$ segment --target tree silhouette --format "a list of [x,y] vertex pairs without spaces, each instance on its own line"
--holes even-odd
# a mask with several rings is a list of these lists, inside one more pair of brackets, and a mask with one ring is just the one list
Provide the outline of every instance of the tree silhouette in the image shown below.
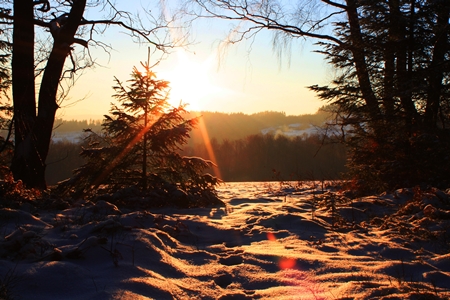
[[174,197],[178,200],[195,201],[199,198],[215,197],[214,187],[220,181],[209,174],[204,174],[204,170],[213,166],[212,162],[203,159],[199,157],[186,157],[179,154],[182,145],[186,144],[190,130],[199,122],[197,118],[185,120],[183,115],[187,113],[184,106],[170,107],[168,100],[169,81],[158,80],[148,64],[142,64],[143,72],[134,67],[128,87],[116,78],[115,95],[118,104],[112,104],[110,114],[106,115],[102,125],[104,134],[100,137],[92,132],[91,138],[93,142],[88,148],[83,149],[81,155],[87,159],[87,163],[75,171],[75,176],[69,183],[79,192],[87,193],[102,184],[104,190],[114,191],[126,187],[136,187],[145,194],[151,191],[169,200]]
[[[8,52],[7,43],[0,41],[0,133],[0,168],[4,168],[6,166],[10,164],[12,158],[13,148],[12,142],[10,140],[12,133],[12,108],[9,102],[9,98],[8,94],[10,87],[11,83],[10,72],[8,65],[10,61],[10,56]],[[4,172],[0,172],[1,175]]]

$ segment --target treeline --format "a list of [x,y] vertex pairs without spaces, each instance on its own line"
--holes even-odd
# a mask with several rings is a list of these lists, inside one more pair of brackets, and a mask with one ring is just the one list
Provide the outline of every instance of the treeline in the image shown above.
[[[323,141],[321,137],[317,136],[291,138],[281,135],[276,136],[258,134],[232,141],[227,139],[222,141],[214,138],[208,143],[199,143],[194,146],[187,146],[181,153],[187,156],[197,156],[212,160],[218,167],[210,171],[213,175],[217,175],[225,181],[255,181],[290,180],[336,179],[345,171],[346,153],[345,148],[340,144],[329,144]],[[56,143],[52,143],[47,162],[48,171],[46,177],[47,181],[51,185],[72,176],[72,171],[80,166],[85,162],[79,154],[82,149],[83,143],[72,143],[68,141],[61,141]]]
[[[191,131],[191,138],[188,145],[192,146],[202,142],[204,134],[203,129],[205,129],[210,138],[215,138],[219,141],[241,139],[253,134],[261,133],[263,129],[280,127],[295,124],[300,124],[297,129],[305,129],[312,125],[322,125],[330,113],[319,110],[316,114],[294,115],[287,115],[283,112],[267,111],[253,114],[235,113],[207,112],[191,112],[185,117],[188,119],[200,116],[201,122],[199,126]],[[69,120],[57,119],[55,122],[55,132],[59,133],[76,132],[81,132],[85,129],[89,128],[95,132],[100,132],[102,120]]]
[[242,139],[231,141],[226,139],[221,142],[213,138],[210,143],[198,144],[194,147],[189,147],[184,150],[184,155],[200,156],[214,161],[218,167],[212,171],[214,175],[219,176],[225,181],[259,181],[282,180],[312,180],[341,178],[341,174],[345,171],[346,149],[340,144],[331,144],[316,135],[307,137],[297,137],[291,138],[281,135],[276,136],[259,134],[248,136]]
[[[208,158],[218,165],[218,169],[211,170],[212,173],[219,171],[222,179],[226,181],[262,181],[275,180],[328,179],[337,178],[345,169],[345,148],[341,145],[323,143],[322,139],[318,136],[287,137],[282,135],[262,135],[261,131],[267,128],[285,126],[292,124],[301,124],[298,129],[307,128],[310,124],[317,125],[323,124],[327,116],[325,112],[320,111],[315,114],[309,115],[289,116],[281,112],[264,112],[248,115],[242,113],[196,112],[191,112],[187,119],[201,115],[201,122],[198,127],[191,132],[191,138],[186,146],[182,151],[184,155]],[[85,161],[79,156],[83,146],[88,147],[82,139],[78,142],[63,139],[57,142],[52,142],[47,160],[46,181],[52,185],[72,176],[72,171],[80,167]],[[101,132],[101,120],[65,120],[57,119],[55,132],[64,133],[81,131],[88,128],[95,132]],[[211,141],[205,144],[205,139]]]
[[55,123],[54,131],[62,133],[67,132],[81,132],[85,129],[90,129],[96,132],[101,130],[101,128],[102,120],[92,120],[94,119],[86,120],[66,120],[59,118],[57,119],[56,119],[54,125]]

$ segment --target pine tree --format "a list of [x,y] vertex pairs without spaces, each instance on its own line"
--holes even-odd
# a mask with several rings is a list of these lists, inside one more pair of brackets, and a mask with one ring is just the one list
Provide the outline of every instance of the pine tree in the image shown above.
[[266,29],[274,33],[273,44],[279,55],[290,52],[291,42],[296,39],[310,38],[315,40],[336,72],[336,78],[327,86],[314,85],[310,87],[319,97],[327,102],[335,115],[335,122],[330,129],[340,129],[343,134],[340,138],[349,148],[349,168],[353,186],[363,192],[370,192],[407,186],[426,185],[447,188],[450,184],[450,157],[447,152],[450,147],[450,25],[450,0],[421,1],[415,0],[398,0],[288,1],[282,6],[277,0],[255,1],[238,0],[230,1],[196,0],[191,15],[213,17],[234,21],[236,25],[227,39],[228,43],[237,43],[244,40],[253,40],[256,34]]
[[332,104],[331,109],[336,115],[336,122],[332,125],[342,125],[347,133],[343,140],[350,148],[348,169],[355,188],[369,192],[423,184],[446,187],[450,184],[450,159],[447,152],[450,146],[449,115],[449,80],[450,29],[448,22],[450,15],[450,1],[436,1],[424,2],[395,0],[385,1],[348,1],[346,6],[348,22],[336,23],[335,34],[342,40],[340,44],[322,42],[323,52],[339,74],[330,85],[309,87],[324,100]]
[[181,146],[186,144],[190,132],[196,125],[199,119],[195,118],[186,120],[183,115],[187,113],[185,106],[181,104],[177,107],[171,107],[168,102],[169,92],[169,81],[158,80],[148,64],[142,64],[143,72],[134,67],[128,87],[116,77],[114,87],[117,104],[111,104],[110,114],[104,116],[102,135],[90,134],[91,143],[89,148],[83,149],[81,155],[87,159],[87,163],[75,171],[75,176],[68,182],[77,192],[88,193],[102,185],[103,191],[112,192],[129,187],[137,188],[142,195],[151,193],[185,206],[197,205],[199,200],[208,202],[208,199],[216,199],[215,187],[220,181],[216,178],[203,172],[207,169],[213,167],[213,163],[198,157],[186,157],[180,155]]

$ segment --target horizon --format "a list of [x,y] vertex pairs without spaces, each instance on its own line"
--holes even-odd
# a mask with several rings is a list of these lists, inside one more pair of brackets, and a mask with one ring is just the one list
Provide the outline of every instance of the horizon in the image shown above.
[[[202,111],[188,110],[187,113],[190,114],[200,114],[205,113],[233,115],[234,114],[241,114],[249,116],[256,115],[264,113],[278,113],[283,114],[287,117],[294,117],[303,116],[314,115],[318,114],[323,106],[320,106],[315,112],[311,113],[291,114],[287,114],[286,112],[282,111],[276,111],[272,110],[268,111],[260,111],[252,113],[238,112],[230,112],[212,111],[208,111],[200,110]],[[102,121],[103,119],[102,114],[102,116],[94,119],[95,118],[70,118],[70,119],[62,117],[57,116],[54,120],[73,121]]]

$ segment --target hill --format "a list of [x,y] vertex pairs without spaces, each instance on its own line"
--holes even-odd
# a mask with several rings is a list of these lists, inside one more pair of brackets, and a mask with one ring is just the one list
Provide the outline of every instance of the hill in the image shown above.
[[[287,127],[295,124],[297,130],[309,128],[312,125],[320,125],[324,123],[327,118],[328,113],[319,110],[316,114],[309,114],[293,116],[294,115],[287,115],[282,112],[267,111],[254,114],[232,113],[231,114],[216,112],[194,112],[190,114],[190,117],[201,115],[200,125],[204,124],[207,133],[209,138],[214,138],[220,142],[224,140],[234,140],[241,139],[250,135],[268,132],[272,129]],[[202,140],[202,126],[192,131],[191,137],[194,144]]]
[[[207,134],[210,139],[215,139],[220,142],[224,140],[229,140],[231,141],[244,138],[250,135],[262,133],[286,131],[294,127],[296,131],[309,129],[310,125],[322,125],[327,118],[328,113],[319,110],[316,114],[294,115],[287,115],[283,112],[267,111],[253,114],[235,113],[227,113],[202,111],[200,112],[190,112],[185,118],[192,118],[200,116],[200,126],[192,131],[190,144],[192,145],[203,141],[203,135],[202,130],[206,129]],[[55,122],[54,139],[59,141],[65,138],[72,142],[82,136],[83,129],[89,128],[95,132],[101,131],[101,126],[102,120],[71,120],[57,119]]]

